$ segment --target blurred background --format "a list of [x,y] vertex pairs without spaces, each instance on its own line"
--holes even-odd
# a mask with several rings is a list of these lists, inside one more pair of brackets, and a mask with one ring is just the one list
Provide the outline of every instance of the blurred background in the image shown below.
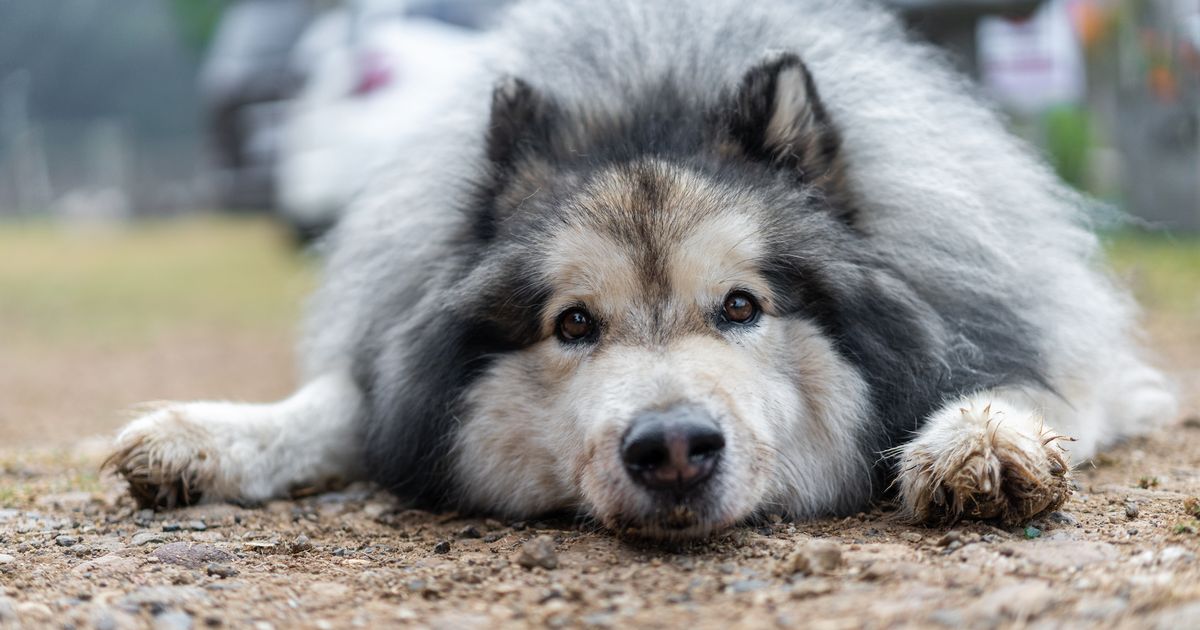
[[[0,0],[0,443],[44,443],[109,429],[121,420],[115,411],[145,398],[272,398],[292,387],[291,343],[303,296],[312,286],[314,262],[302,245],[328,228],[378,163],[404,147],[404,139],[438,103],[434,96],[462,77],[505,1],[487,0]],[[1132,219],[1104,236],[1120,274],[1146,306],[1152,342],[1191,393],[1200,391],[1200,236],[1200,0],[881,0],[901,13],[915,35],[935,42],[1000,105],[1016,131],[1038,146],[1063,179]]]
[[[399,146],[441,84],[453,83],[468,63],[476,43],[506,4],[504,0],[124,0],[119,11],[103,0],[51,0],[40,2],[0,1],[0,216],[105,221],[177,215],[201,210],[254,211],[277,215],[303,235],[330,223],[382,151]],[[1146,228],[1200,230],[1200,3],[1195,0],[882,0],[902,12],[916,34],[940,44],[1011,115],[1014,127],[1041,147],[1065,180],[1130,212]]]

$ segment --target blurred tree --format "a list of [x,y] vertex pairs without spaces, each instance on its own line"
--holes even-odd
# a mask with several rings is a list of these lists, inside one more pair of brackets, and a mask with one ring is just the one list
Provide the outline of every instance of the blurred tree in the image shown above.
[[1091,128],[1091,117],[1085,108],[1073,105],[1063,105],[1049,109],[1043,114],[1042,120],[1045,148],[1054,167],[1063,180],[1082,190],[1089,190],[1089,158],[1095,144]]
[[204,49],[210,40],[223,10],[230,4],[230,0],[170,0],[171,10],[183,39],[190,49],[198,53]]

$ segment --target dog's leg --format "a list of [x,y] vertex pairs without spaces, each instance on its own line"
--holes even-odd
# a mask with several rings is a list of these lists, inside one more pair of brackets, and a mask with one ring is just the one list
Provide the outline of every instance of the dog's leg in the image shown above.
[[322,485],[336,479],[347,480],[361,477],[360,445],[356,427],[362,396],[348,374],[338,371],[316,379],[285,400],[271,404],[244,404],[225,402],[164,403],[127,425],[118,435],[114,452],[105,463],[127,479],[132,493],[142,507],[167,508],[199,502],[234,501],[251,503],[287,495],[292,489]]
[[1019,524],[1038,514],[1059,508],[1071,494],[1068,457],[1058,441],[1068,439],[1046,425],[1040,415],[1021,407],[1000,395],[977,394],[946,406],[932,416],[911,442],[895,450],[901,455],[897,482],[903,515],[910,520],[920,522],[952,522],[961,518],[997,519],[1009,524]]

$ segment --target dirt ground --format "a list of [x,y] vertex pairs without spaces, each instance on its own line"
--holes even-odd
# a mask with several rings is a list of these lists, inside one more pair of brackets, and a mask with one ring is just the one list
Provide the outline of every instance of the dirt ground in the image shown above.
[[118,480],[96,472],[110,432],[122,422],[121,407],[146,398],[270,398],[286,392],[291,380],[290,327],[180,326],[126,339],[87,334],[66,344],[33,334],[8,339],[0,350],[0,628],[375,627],[725,627],[799,626],[821,628],[905,626],[1044,627],[1195,627],[1200,621],[1200,506],[1188,500],[1200,494],[1200,317],[1151,314],[1151,341],[1182,386],[1185,413],[1174,425],[1103,454],[1077,471],[1078,490],[1062,511],[1015,529],[977,522],[933,530],[896,524],[884,508],[842,519],[741,527],[709,541],[685,546],[651,545],[569,522],[512,522],[412,511],[366,485],[251,509],[217,504],[158,514],[137,509]]

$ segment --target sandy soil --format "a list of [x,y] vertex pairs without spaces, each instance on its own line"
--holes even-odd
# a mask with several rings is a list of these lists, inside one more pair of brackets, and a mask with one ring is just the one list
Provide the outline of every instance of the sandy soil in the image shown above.
[[[289,331],[251,337],[196,331],[132,347],[14,347],[0,354],[0,378],[6,385],[0,411],[0,627],[254,627],[258,628],[427,626],[441,628],[550,626],[573,627],[883,626],[1068,627],[1116,626],[1178,628],[1200,624],[1200,506],[1188,500],[1200,495],[1200,360],[1200,333],[1195,328],[1157,327],[1157,344],[1183,385],[1188,420],[1112,451],[1077,471],[1078,491],[1061,512],[1016,529],[975,522],[936,530],[898,525],[881,509],[843,519],[743,527],[704,543],[677,547],[647,544],[569,522],[509,522],[412,511],[367,486],[248,509],[219,504],[160,514],[137,510],[117,479],[96,474],[107,442],[79,437],[110,431],[122,420],[115,410],[138,398],[217,396],[262,399],[285,392],[290,375]],[[64,393],[62,382],[79,384]]]

